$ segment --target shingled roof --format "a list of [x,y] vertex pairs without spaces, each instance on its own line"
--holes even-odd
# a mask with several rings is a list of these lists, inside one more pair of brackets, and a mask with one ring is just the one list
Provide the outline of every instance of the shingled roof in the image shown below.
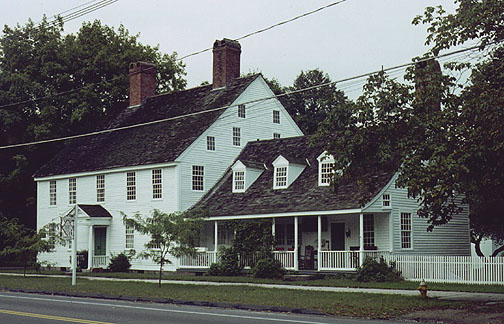
[[[289,138],[249,142],[236,160],[243,161],[252,161],[259,164],[265,164],[267,168],[244,193],[232,193],[232,171],[228,170],[220,180],[194,207],[209,208],[210,216],[234,216],[292,212],[337,210],[361,208],[365,197],[374,197],[392,178],[394,171],[375,170],[371,167],[365,176],[374,178],[376,185],[369,193],[369,188],[359,185],[358,179],[344,179],[336,191],[330,186],[318,186],[318,163],[317,158],[324,150],[321,146],[309,146],[310,138],[304,136]],[[286,189],[273,190],[273,175],[274,169],[271,163],[280,155],[287,156],[298,161],[309,161],[304,170],[294,182]]]
[[[109,169],[128,166],[133,166],[172,162],[222,114],[224,110],[215,111],[184,118],[78,139],[73,141],[38,171],[34,176],[41,177]],[[125,109],[104,128],[108,129],[126,126],[200,112],[232,104],[237,98],[260,74],[234,79],[225,87],[213,89],[211,84],[177,92],[159,95],[147,98],[140,106]]]

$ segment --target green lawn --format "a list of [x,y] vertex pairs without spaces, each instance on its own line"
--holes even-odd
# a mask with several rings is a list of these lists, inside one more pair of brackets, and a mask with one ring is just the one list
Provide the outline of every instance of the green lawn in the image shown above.
[[328,314],[350,316],[381,318],[390,318],[414,311],[421,310],[436,310],[450,308],[469,308],[472,304],[465,302],[438,301],[434,299],[422,300],[418,297],[356,293],[336,293],[305,291],[295,291],[284,289],[259,288],[243,286],[229,287],[163,284],[159,289],[156,284],[132,282],[104,282],[88,280],[83,277],[79,278],[76,286],[71,286],[71,278],[29,277],[17,277],[0,275],[0,288],[7,289],[21,288],[59,292],[78,292],[130,296],[170,298],[168,299],[214,302],[223,302],[236,304],[265,305],[294,308],[314,309]]
[[[371,288],[396,289],[416,289],[419,283],[410,281],[380,283],[374,282],[363,283],[343,276],[327,276],[322,279],[290,282],[288,281],[264,279],[256,279],[248,276],[236,277],[225,277],[199,276],[169,273],[165,273],[162,279],[173,280],[184,280],[201,281],[224,282],[251,283],[264,283],[294,285],[317,286],[340,287]],[[458,284],[428,283],[428,290],[458,291],[473,292],[485,292],[504,293],[504,285],[480,285]],[[86,272],[77,274],[82,277],[89,276],[95,276],[116,278],[129,279],[158,279],[157,273],[84,273]],[[42,274],[63,274],[63,272],[57,271],[43,271]],[[33,270],[27,273],[35,273]],[[14,271],[18,273],[23,271]]]

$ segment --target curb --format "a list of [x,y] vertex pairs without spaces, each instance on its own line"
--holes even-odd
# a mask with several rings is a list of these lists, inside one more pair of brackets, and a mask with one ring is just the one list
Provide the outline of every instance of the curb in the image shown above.
[[223,308],[243,310],[284,313],[291,313],[309,315],[313,315],[326,316],[327,314],[313,309],[293,308],[274,306],[269,306],[245,304],[237,304],[222,302],[193,301],[185,300],[175,300],[166,298],[152,297],[141,297],[117,295],[108,295],[77,292],[59,292],[33,289],[0,288],[0,290],[12,292],[16,292],[47,295],[87,298],[124,301],[137,302],[146,302],[162,304],[168,304],[194,306],[206,307]]

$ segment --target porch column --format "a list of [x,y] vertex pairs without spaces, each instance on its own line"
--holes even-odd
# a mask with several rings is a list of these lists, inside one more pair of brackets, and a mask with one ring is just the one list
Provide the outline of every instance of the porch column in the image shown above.
[[317,271],[320,271],[321,257],[320,259],[322,243],[321,232],[321,227],[322,222],[321,220],[321,216],[319,215],[317,219],[318,224],[317,229]]
[[91,271],[92,266],[93,250],[93,229],[94,229],[93,225],[89,225],[89,230],[88,249],[88,271]]
[[214,249],[216,253],[218,250],[218,221],[215,221],[214,224]]
[[360,213],[359,228],[360,235],[359,238],[359,246],[360,244],[359,253],[359,265],[362,266],[364,259],[363,261],[364,255],[364,234],[363,236],[364,228],[364,217],[363,213]]
[[297,272],[298,268],[298,244],[299,246],[298,237],[298,216],[295,216],[294,219],[294,268]]
[[[272,227],[271,232],[274,239],[276,232],[275,234],[276,218],[273,217],[272,220]],[[275,245],[275,243],[272,244]]]

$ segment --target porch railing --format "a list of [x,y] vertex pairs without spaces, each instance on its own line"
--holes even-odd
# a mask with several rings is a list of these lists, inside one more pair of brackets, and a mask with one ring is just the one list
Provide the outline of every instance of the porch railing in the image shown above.
[[108,267],[109,261],[108,256],[102,255],[104,256],[92,256],[92,267],[95,268],[104,268]]
[[274,251],[273,254],[275,259],[279,261],[280,261],[284,268],[289,270],[293,270],[295,269],[294,264],[295,252],[293,251]]
[[361,252],[364,259],[369,257],[374,258],[378,258],[381,256],[385,256],[391,253],[388,251],[362,251],[364,252],[356,251],[320,251],[319,258],[320,256],[319,265],[319,270],[354,270],[358,268],[360,264]]
[[198,252],[195,257],[184,256],[179,259],[179,267],[182,268],[209,268],[211,264],[216,262],[216,251],[206,251],[204,252]]

